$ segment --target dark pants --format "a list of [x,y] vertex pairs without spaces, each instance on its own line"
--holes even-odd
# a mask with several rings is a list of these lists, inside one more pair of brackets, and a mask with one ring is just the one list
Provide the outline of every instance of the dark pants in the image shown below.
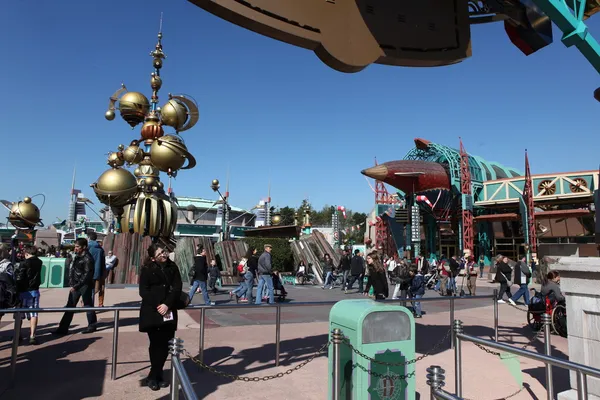
[[505,292],[509,300],[510,298],[511,300],[512,296],[511,292],[506,282],[501,282],[500,284],[500,288],[498,294],[498,300],[502,300],[502,299]]
[[149,342],[149,352],[151,367],[148,377],[148,380],[154,380],[159,381],[163,380],[162,372],[165,363],[169,354],[169,342],[175,335],[175,331],[174,327],[162,327],[156,328],[148,332]]
[[348,279],[347,285],[346,286],[346,290],[350,290],[353,286],[354,282],[358,280],[358,291],[362,293],[363,291],[363,283],[362,274],[361,276],[355,275],[351,275]]
[[[93,307],[93,286],[84,286],[73,292],[69,292],[66,308],[75,308],[81,298],[85,307]],[[59,331],[68,331],[73,318],[73,312],[65,312],[59,324]],[[92,311],[86,313],[89,327],[94,327],[97,322],[96,313]]]

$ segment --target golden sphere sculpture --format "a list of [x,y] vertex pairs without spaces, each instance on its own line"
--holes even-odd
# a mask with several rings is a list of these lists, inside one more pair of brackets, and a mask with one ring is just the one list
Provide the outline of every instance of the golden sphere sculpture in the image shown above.
[[31,197],[25,197],[22,201],[14,202],[9,212],[8,220],[16,229],[32,229],[38,225],[42,226],[40,216],[40,210],[32,201]]
[[144,121],[146,115],[149,111],[150,105],[148,98],[141,93],[137,92],[127,92],[119,99],[119,108],[121,116],[132,128]]
[[220,187],[220,183],[218,179],[213,179],[211,183],[211,188],[213,191],[217,191]]
[[272,219],[272,221],[271,219],[272,225],[277,225],[281,224],[282,220],[282,219],[281,215],[277,214],[275,214]]
[[123,153],[119,152],[113,152],[109,154],[107,164],[112,167],[115,168],[119,167],[124,165],[125,162],[123,158]]
[[185,124],[188,118],[188,114],[186,106],[178,99],[172,98],[161,108],[161,120],[163,124],[169,126],[173,127],[176,131],[180,130]]
[[127,170],[120,168],[113,168],[104,172],[99,178],[97,182],[91,185],[98,199],[104,204],[109,206],[120,207],[130,203],[136,195],[138,189],[136,178]]
[[144,156],[144,152],[139,146],[139,142],[133,141],[128,147],[123,150],[123,159],[129,164],[137,164],[142,161]]
[[111,121],[115,119],[115,114],[114,110],[107,110],[105,114],[105,119],[108,119],[106,120]]
[[[180,169],[189,169],[194,167],[196,163],[195,159],[187,150],[187,148],[179,136],[171,135],[167,135],[154,141],[153,142],[150,149],[150,159],[153,165],[162,171],[170,174]],[[184,167],[186,160],[188,161],[188,165]]]
[[150,119],[145,122],[142,127],[141,131],[141,135],[144,140],[154,140],[164,135],[164,131],[159,121]]

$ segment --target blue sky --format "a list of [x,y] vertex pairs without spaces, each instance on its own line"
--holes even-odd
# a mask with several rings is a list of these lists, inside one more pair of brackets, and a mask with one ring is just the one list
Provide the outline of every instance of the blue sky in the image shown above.
[[[195,169],[181,172],[174,183],[176,195],[214,198],[209,185],[213,177],[225,182],[229,166],[231,203],[248,208],[267,195],[268,182],[271,178],[273,205],[298,205],[307,195],[316,207],[335,203],[366,213],[373,206],[373,194],[359,170],[372,165],[375,156],[380,162],[402,158],[413,145],[414,136],[457,147],[461,135],[469,152],[522,170],[524,148],[528,148],[533,173],[558,172],[598,168],[597,114],[600,106],[591,95],[599,85],[598,74],[575,48],[568,49],[560,42],[561,32],[555,29],[555,43],[528,58],[509,42],[501,22],[472,28],[473,57],[458,65],[430,69],[404,68],[373,65],[356,74],[343,74],[327,68],[312,52],[275,41],[223,21],[186,1],[127,0],[65,2],[67,1],[8,2],[0,15],[0,35],[3,39],[0,107],[2,111],[3,175],[0,198],[12,200],[42,192],[48,197],[41,216],[48,223],[66,217],[73,167],[77,165],[77,186],[100,206],[89,185],[106,169],[106,153],[138,137],[119,117],[109,123],[104,117],[110,95],[124,82],[129,89],[150,95],[149,76],[152,71],[150,52],[155,44],[160,12],[164,11],[164,60],[162,102],[169,92],[191,94],[199,104],[201,118],[195,128],[182,134],[198,163]],[[592,33],[600,31],[597,17],[587,22]]]

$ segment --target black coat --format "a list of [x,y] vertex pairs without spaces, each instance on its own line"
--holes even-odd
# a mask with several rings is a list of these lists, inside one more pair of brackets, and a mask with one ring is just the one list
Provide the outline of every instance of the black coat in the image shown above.
[[74,259],[69,270],[69,286],[74,289],[78,290],[85,286],[92,287],[93,283],[93,277],[95,269],[95,263],[93,258],[90,253],[86,251],[83,255],[77,255]]
[[[178,301],[181,297],[182,289],[182,282],[180,273],[176,264],[169,260],[164,267],[154,262],[146,266],[142,267],[139,280],[139,293],[142,299],[140,310],[139,325],[140,332],[147,332],[156,328],[169,326],[176,331],[178,318],[175,307]],[[158,312],[157,307],[164,303],[173,313],[173,320],[165,322],[162,315]]]
[[512,270],[510,266],[507,264],[503,262],[499,262],[497,265],[497,270],[495,278],[495,281],[501,283],[506,282],[506,278],[510,279],[512,274]]
[[529,284],[531,277],[531,273],[526,263],[519,261],[515,266],[513,270],[513,281],[515,285]]
[[351,269],[351,257],[348,253],[347,255],[343,255],[340,260],[338,267],[341,271],[346,271]]
[[365,289],[365,293],[368,293],[372,285],[374,292],[375,296],[381,295],[387,298],[389,295],[389,290],[388,286],[387,277],[385,271],[379,271],[373,269],[370,274],[368,278],[367,284]]
[[208,271],[207,256],[194,256],[194,275],[193,280],[197,280],[202,282],[206,282],[208,277]]
[[360,256],[356,255],[352,257],[351,264],[351,275],[356,276],[358,276],[364,274],[365,270],[364,263],[364,259]]
[[258,262],[258,258],[254,255],[253,255],[247,260],[248,269],[253,275],[255,277],[257,276]]
[[16,278],[17,288],[20,293],[38,290],[41,284],[41,276],[42,262],[37,256],[33,256],[21,263],[15,274]]

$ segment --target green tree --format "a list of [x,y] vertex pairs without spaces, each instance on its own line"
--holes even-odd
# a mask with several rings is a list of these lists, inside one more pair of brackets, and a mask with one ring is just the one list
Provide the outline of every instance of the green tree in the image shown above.
[[249,246],[257,249],[257,255],[260,256],[264,250],[264,245],[269,243],[272,247],[272,262],[273,270],[276,270],[284,272],[290,272],[294,270],[294,262],[293,255],[289,241],[287,239],[277,238],[245,238],[244,240]]
[[294,219],[295,209],[287,206],[284,207],[279,209],[279,212],[281,216],[282,220],[281,225],[293,225],[294,223]]

